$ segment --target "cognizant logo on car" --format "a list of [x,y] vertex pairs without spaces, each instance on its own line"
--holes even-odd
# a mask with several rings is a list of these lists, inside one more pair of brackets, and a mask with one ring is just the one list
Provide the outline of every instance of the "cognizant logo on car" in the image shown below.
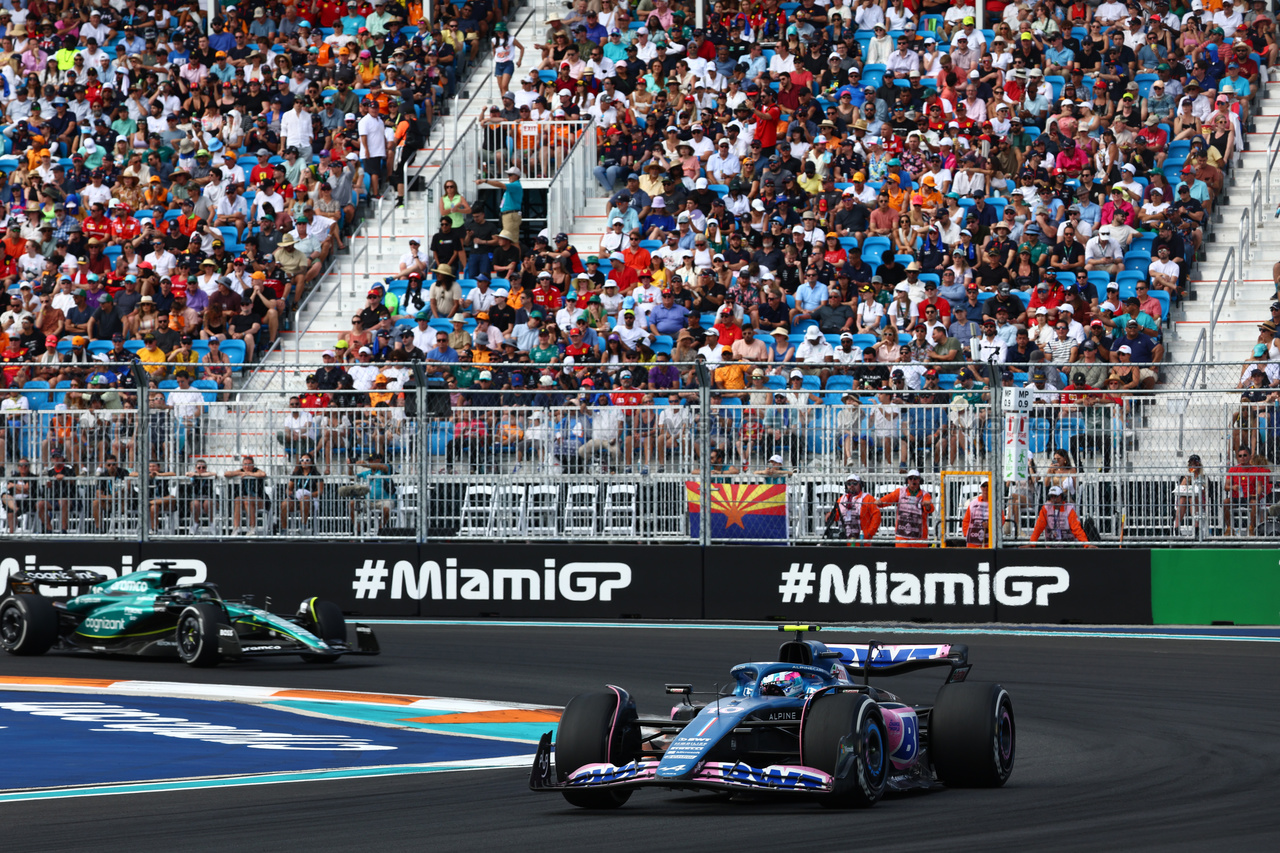
[[123,630],[126,625],[125,620],[121,619],[113,619],[97,617],[91,617],[83,621],[82,627],[91,631],[98,632],[114,632]]

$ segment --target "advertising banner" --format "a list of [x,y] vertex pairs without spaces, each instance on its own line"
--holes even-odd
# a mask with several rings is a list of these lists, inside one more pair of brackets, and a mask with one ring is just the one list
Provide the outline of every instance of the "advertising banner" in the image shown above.
[[418,616],[554,618],[697,618],[701,616],[701,551],[693,546],[587,546],[543,544],[432,544],[422,545],[339,543],[231,543],[193,546],[169,545],[143,546],[144,556],[183,560],[202,559],[208,564],[209,579],[216,581],[227,595],[249,592],[291,602],[315,595],[332,600],[348,613],[370,616]]
[[1280,625],[1280,551],[1273,549],[1162,549],[1151,551],[1152,608],[1155,624],[1205,625],[1224,622],[1239,625]]
[[882,548],[790,548],[783,552],[730,547],[707,550],[705,566],[705,616],[714,619],[984,622],[1055,623],[1067,622],[1151,624],[1149,551],[1064,551],[1047,549],[996,551],[972,549],[927,550]]

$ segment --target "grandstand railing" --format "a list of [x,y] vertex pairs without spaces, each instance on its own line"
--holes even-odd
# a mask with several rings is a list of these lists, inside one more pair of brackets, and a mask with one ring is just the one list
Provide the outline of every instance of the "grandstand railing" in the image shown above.
[[1263,184],[1265,210],[1271,211],[1273,200],[1272,183],[1277,159],[1280,155],[1280,117],[1279,115],[1268,138],[1267,147],[1268,157],[1265,177]]
[[[1211,307],[1207,338],[1207,356],[1210,363],[1215,361],[1214,346],[1216,325],[1229,295],[1234,305],[1238,281],[1241,275],[1240,250],[1236,247],[1230,247],[1224,260],[1210,300]],[[1196,352],[1200,347],[1197,342]]]
[[[401,362],[354,370],[367,383],[379,369],[390,376],[392,390],[379,406],[338,396],[344,406],[312,411],[296,406],[312,368],[273,367],[279,373],[252,389],[222,390],[206,381],[184,394],[170,378],[147,395],[111,388],[99,409],[83,386],[21,390],[32,409],[2,415],[6,479],[0,535],[62,537],[64,507],[67,535],[121,539],[248,536],[268,538],[509,540],[818,543],[834,538],[828,515],[848,473],[859,473],[869,491],[879,497],[903,485],[907,468],[919,470],[937,508],[927,536],[932,545],[960,537],[965,506],[990,476],[998,545],[1026,544],[1050,485],[1060,485],[1107,545],[1145,546],[1178,542],[1253,543],[1280,538],[1266,515],[1280,480],[1267,463],[1250,472],[1232,472],[1237,446],[1280,461],[1280,404],[1243,403],[1238,383],[1245,364],[1157,365],[1162,383],[1155,391],[1032,392],[1025,437],[1032,464],[1025,479],[1009,481],[1003,454],[1007,421],[1000,396],[958,386],[944,373],[942,388],[881,393],[855,386],[858,368],[833,365],[824,390],[816,364],[789,390],[784,372],[768,364],[764,390],[698,387],[694,365],[685,365],[685,387],[628,398],[562,388],[487,391],[472,382],[482,365],[454,368],[468,389],[433,387],[435,366]],[[227,477],[247,454],[264,473],[261,493]],[[77,467],[74,476],[48,474],[56,451]],[[885,506],[877,541],[893,541],[893,507]],[[319,470],[313,477],[293,472],[303,454],[311,454]],[[108,454],[131,473],[123,481],[108,477]],[[1059,448],[1070,456],[1070,471],[1050,467]],[[1191,453],[1203,460],[1202,473],[1187,471]],[[625,365],[605,365],[596,378],[620,372]],[[379,453],[388,468],[368,463]]]
[[[485,163],[490,177],[501,178],[508,167],[515,166],[521,170],[523,181],[578,181],[578,173],[583,171],[583,164],[570,155],[584,148],[582,142],[590,135],[589,150],[594,155],[594,134],[590,131],[594,120],[512,121],[493,121],[481,119],[482,132],[485,137]],[[591,164],[585,171],[589,178],[595,164],[594,156],[590,156]],[[576,171],[566,171],[571,165],[576,167]]]
[[588,198],[599,193],[598,185],[594,177],[594,170],[597,163],[596,134],[594,121],[582,122],[573,146],[561,163],[548,189],[547,229],[550,234],[569,233],[576,217],[585,207]]

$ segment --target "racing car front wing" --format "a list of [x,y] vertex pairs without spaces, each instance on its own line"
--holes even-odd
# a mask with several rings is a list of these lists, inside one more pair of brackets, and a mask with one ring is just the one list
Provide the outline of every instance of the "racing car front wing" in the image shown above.
[[[656,776],[660,761],[651,759],[633,761],[621,766],[606,763],[592,764],[575,769],[562,781],[556,780],[551,761],[551,736],[549,732],[543,736],[536,753],[530,777],[530,789],[536,791],[562,791],[569,789],[628,788],[652,786],[660,787],[818,794],[832,792],[834,785],[833,777],[823,771],[799,765],[772,765],[758,769],[741,761],[735,762],[701,761],[692,766],[691,771],[677,776]],[[667,771],[680,769],[667,765]]]

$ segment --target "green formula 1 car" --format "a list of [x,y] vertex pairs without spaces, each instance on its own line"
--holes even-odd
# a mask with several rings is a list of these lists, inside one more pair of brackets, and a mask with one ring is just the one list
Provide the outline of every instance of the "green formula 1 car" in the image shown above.
[[190,570],[162,567],[156,570],[140,571],[114,579],[87,570],[25,571],[10,576],[0,599],[0,648],[14,655],[38,655],[50,650],[87,653],[179,658],[194,667],[215,666],[220,660],[264,656],[299,655],[309,663],[329,663],[345,655],[377,655],[380,647],[370,626],[354,623],[354,643],[348,639],[348,626],[338,605],[312,597],[303,601],[295,615],[280,616],[254,606],[250,599],[224,600],[213,583],[180,584]]

